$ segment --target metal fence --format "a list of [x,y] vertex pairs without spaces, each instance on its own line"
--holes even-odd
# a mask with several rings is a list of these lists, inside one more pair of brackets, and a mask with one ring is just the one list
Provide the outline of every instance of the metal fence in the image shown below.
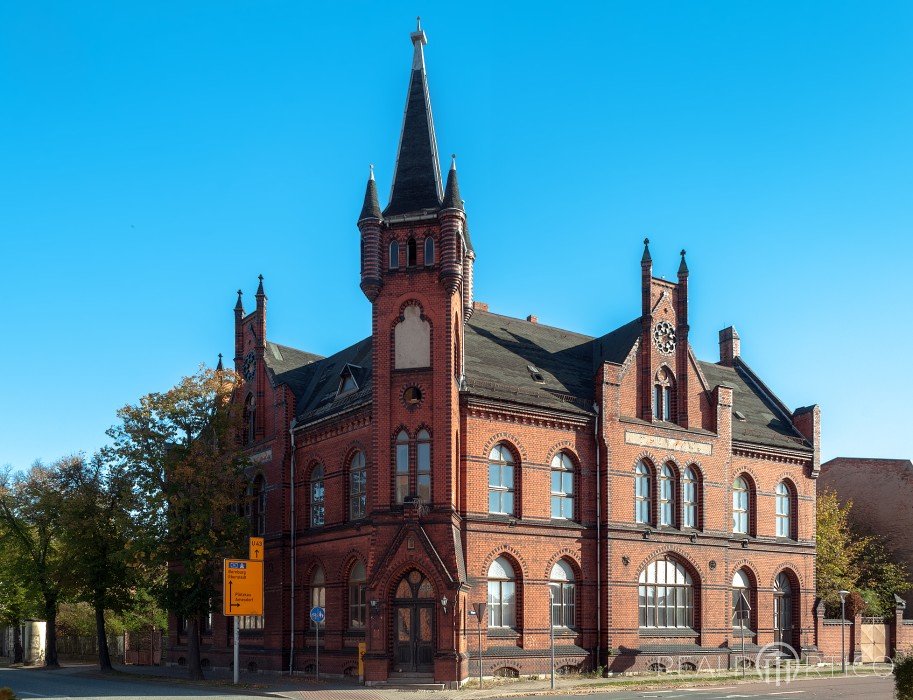
[[[76,660],[96,660],[98,656],[98,644],[96,636],[60,636],[57,640],[58,655],[64,657]],[[108,635],[108,641],[109,653],[113,662],[123,662],[124,652],[124,635]]]

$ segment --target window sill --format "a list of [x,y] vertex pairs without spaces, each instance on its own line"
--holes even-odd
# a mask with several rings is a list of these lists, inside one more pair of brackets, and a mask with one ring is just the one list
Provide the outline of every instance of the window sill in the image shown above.
[[691,628],[667,628],[641,627],[638,630],[639,636],[644,637],[694,637],[698,635],[697,631]]
[[579,630],[572,628],[560,626],[556,626],[552,628],[553,630],[553,635],[556,637],[575,637],[580,634]]
[[516,629],[505,627],[489,627],[487,631],[487,636],[490,638],[519,638],[520,634]]
[[345,636],[356,637],[364,637],[366,635],[364,626],[359,628],[352,628],[345,631]]

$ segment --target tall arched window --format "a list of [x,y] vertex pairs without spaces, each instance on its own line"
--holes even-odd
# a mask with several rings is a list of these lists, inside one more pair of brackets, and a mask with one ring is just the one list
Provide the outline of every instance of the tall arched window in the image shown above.
[[560,560],[552,566],[549,578],[549,588],[551,603],[551,622],[553,627],[563,627],[572,628],[576,627],[575,606],[575,580],[572,568],[567,562]]
[[667,465],[663,465],[660,470],[659,477],[659,525],[671,527],[675,525],[675,481],[672,469]]
[[325,521],[325,509],[324,472],[323,466],[319,464],[312,469],[310,480],[310,523],[312,527],[323,526]]
[[689,466],[685,470],[683,474],[682,485],[682,526],[685,528],[698,528],[698,487],[697,476],[693,467]]
[[389,247],[389,269],[395,269],[399,268],[399,243],[395,240],[391,240]]
[[574,465],[569,455],[565,451],[560,451],[551,459],[551,518],[556,519],[564,519],[573,520],[574,516]]
[[792,491],[789,485],[785,481],[781,481],[776,488],[776,507],[775,511],[776,525],[776,536],[782,538],[790,538],[793,536],[792,519]]
[[642,524],[647,524],[651,523],[652,497],[651,469],[642,461],[637,464],[635,471],[635,522]]
[[434,241],[431,236],[427,236],[424,241],[424,266],[430,266],[434,264]]
[[349,629],[364,629],[366,620],[366,572],[364,564],[359,560],[353,567],[349,576],[348,596],[349,614]]
[[416,484],[417,496],[421,499],[422,503],[431,503],[432,499],[431,478],[431,440],[429,432],[423,429],[418,432],[416,442]]
[[[310,587],[310,596],[311,608],[318,607],[326,608],[326,585],[324,571],[322,567],[318,566],[314,571],[311,578]],[[310,625],[312,629],[318,625],[312,619]],[[318,623],[322,629],[325,625],[325,621]]]
[[750,578],[745,570],[740,569],[735,572],[732,582],[732,611],[733,629],[746,630],[751,629],[751,621],[754,598]]
[[745,478],[740,476],[735,479],[733,483],[732,499],[733,517],[733,533],[740,534],[748,534],[749,530],[750,489],[748,483]]
[[676,560],[665,557],[650,563],[639,576],[639,626],[650,628],[693,628],[694,610],[693,582],[689,574],[682,564]]
[[669,422],[674,422],[676,418],[675,411],[675,381],[673,375],[666,367],[662,367],[659,371],[656,376],[654,387],[653,415],[655,420],[661,420]]
[[357,520],[365,517],[366,513],[366,461],[363,451],[358,451],[353,456],[349,464],[349,511],[350,519]]
[[404,430],[399,432],[396,439],[395,454],[395,497],[396,503],[404,503],[406,498],[409,494],[409,436]]
[[253,393],[249,393],[245,401],[244,408],[244,421],[245,427],[244,444],[250,444],[255,441],[256,415],[256,406]]
[[411,236],[407,241],[407,267],[414,267],[417,263],[417,245],[415,239]]
[[491,451],[489,457],[489,513],[514,515],[514,457],[510,450],[503,444],[498,444]]
[[499,557],[492,562],[487,572],[488,584],[488,593],[489,627],[501,627],[514,628],[516,624],[515,610],[516,606],[516,593],[514,569],[509,561],[503,557]]
[[266,511],[266,498],[265,481],[263,475],[258,475],[251,483],[248,489],[248,509],[247,516],[249,520],[251,532],[255,536],[261,536],[265,533]]

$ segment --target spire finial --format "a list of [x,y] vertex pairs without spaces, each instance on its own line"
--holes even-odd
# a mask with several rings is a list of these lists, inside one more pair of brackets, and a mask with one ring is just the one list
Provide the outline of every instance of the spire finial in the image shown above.
[[421,20],[420,16],[417,16],[416,19],[417,23],[416,28],[416,32],[418,32],[422,31],[421,28]]
[[222,353],[218,353],[218,361],[216,369],[216,371],[222,371],[224,370],[223,361],[223,357]]
[[452,154],[451,155],[452,160],[451,165],[451,170],[456,170],[456,153]]
[[652,259],[649,250],[649,238],[644,238],[644,252],[641,260],[642,264],[651,263]]
[[688,269],[687,264],[685,259],[686,253],[685,249],[680,250],[681,260],[680,265],[678,271],[678,275],[681,277],[688,275]]
[[265,294],[263,284],[263,280],[264,278],[262,274],[259,274],[258,277],[259,283],[257,291],[255,296],[261,297],[265,297]]
[[237,301],[235,307],[235,311],[243,311],[243,305],[242,301],[243,293],[241,289],[237,289]]
[[374,164],[369,164],[369,180],[373,180],[375,179],[374,174]]

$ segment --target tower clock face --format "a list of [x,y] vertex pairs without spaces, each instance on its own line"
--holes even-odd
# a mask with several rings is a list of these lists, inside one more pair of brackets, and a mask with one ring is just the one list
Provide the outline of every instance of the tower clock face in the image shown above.
[[666,321],[660,321],[655,326],[653,334],[654,341],[656,346],[659,351],[665,354],[671,354],[675,348],[675,331],[672,325]]
[[255,375],[256,363],[256,357],[252,350],[245,357],[243,363],[242,372],[243,376],[246,381],[251,381]]

